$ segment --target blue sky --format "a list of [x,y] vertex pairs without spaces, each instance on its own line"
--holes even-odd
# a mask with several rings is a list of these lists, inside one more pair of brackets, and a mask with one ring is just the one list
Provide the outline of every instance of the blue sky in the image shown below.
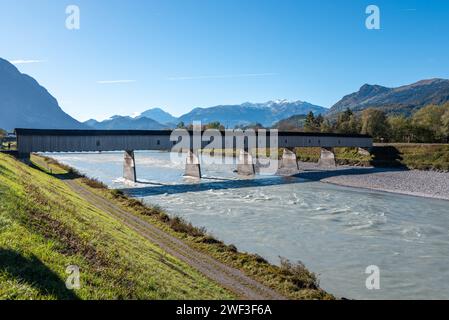
[[[384,0],[330,0],[326,1],[284,0],[139,0],[0,0],[0,57],[12,61],[27,60],[31,63],[17,63],[19,70],[34,77],[56,97],[64,110],[79,120],[92,118],[103,119],[115,114],[131,115],[153,107],[161,107],[178,116],[195,107],[240,103],[247,101],[260,102],[277,99],[303,100],[329,108],[344,95],[355,91],[365,83],[397,86],[432,77],[449,78],[449,1],[441,0]],[[372,3],[381,9],[381,30],[368,30],[365,26],[365,8]],[[77,4],[81,11],[81,30],[65,29],[66,5]]]

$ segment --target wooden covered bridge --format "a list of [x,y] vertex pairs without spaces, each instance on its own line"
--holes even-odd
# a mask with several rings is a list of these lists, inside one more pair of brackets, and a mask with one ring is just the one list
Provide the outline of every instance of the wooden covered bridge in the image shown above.
[[240,174],[250,175],[255,173],[254,160],[250,150],[254,148],[280,148],[284,149],[280,164],[282,168],[298,169],[297,159],[294,149],[304,147],[321,147],[320,165],[335,165],[334,147],[355,147],[367,150],[373,146],[373,140],[370,136],[338,134],[271,131],[236,130],[214,131],[189,131],[181,129],[173,130],[56,130],[34,129],[16,129],[18,156],[25,161],[29,160],[31,152],[85,152],[124,151],[124,177],[129,180],[136,181],[136,175],[134,151],[139,150],[153,150],[180,151],[188,152],[186,163],[186,175],[197,177],[201,177],[200,163],[196,154],[198,150],[206,148],[213,149],[228,149],[239,150],[239,162],[237,168]]

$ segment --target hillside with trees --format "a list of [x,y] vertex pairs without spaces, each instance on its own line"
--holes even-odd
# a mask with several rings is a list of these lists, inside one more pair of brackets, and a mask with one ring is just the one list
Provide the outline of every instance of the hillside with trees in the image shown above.
[[331,132],[349,134],[367,134],[373,136],[376,142],[438,143],[445,143],[449,142],[449,102],[442,105],[429,105],[422,108],[417,111],[410,116],[389,114],[381,109],[373,108],[366,109],[359,113],[354,112],[348,108],[336,116],[336,120],[332,121],[319,115],[315,116],[312,112],[307,115],[302,128],[298,124],[298,129],[307,132]]
[[449,80],[445,79],[430,79],[419,81],[415,83],[394,88],[390,88],[382,86],[365,84],[358,91],[345,96],[330,108],[328,115],[333,118],[339,113],[349,109],[355,112],[360,112],[366,109],[371,108],[379,109],[388,114],[400,114],[409,116],[427,105],[441,105],[449,102]]

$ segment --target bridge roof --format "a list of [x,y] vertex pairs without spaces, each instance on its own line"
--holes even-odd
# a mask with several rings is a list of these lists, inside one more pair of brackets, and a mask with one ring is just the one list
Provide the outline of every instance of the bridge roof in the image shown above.
[[[165,135],[170,136],[173,132],[173,130],[79,130],[71,129],[67,130],[61,129],[29,129],[17,128],[15,131],[16,135],[27,136],[48,136],[46,135],[55,136],[122,136],[126,135],[133,136],[163,136]],[[359,138],[371,138],[369,135],[355,134],[320,133],[312,133],[292,131],[279,131],[277,135],[284,136],[301,136],[324,137],[336,137]],[[235,130],[226,130],[221,133],[226,135],[226,132],[232,132]],[[192,131],[188,132],[192,134]]]
[[172,130],[94,130],[60,129],[28,129],[17,128],[15,131],[16,135],[28,136],[33,135],[41,135],[64,136],[95,136],[132,135],[170,135],[172,132]]

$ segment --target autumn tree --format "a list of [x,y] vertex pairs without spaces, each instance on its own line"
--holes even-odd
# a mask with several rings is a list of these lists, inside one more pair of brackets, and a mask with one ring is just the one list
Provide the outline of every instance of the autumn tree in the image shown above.
[[447,104],[446,110],[442,117],[442,131],[444,134],[446,138],[446,141],[449,141],[449,104]]
[[372,108],[368,108],[362,112],[361,123],[362,126],[361,133],[370,135],[377,140],[387,139],[388,137],[389,128],[386,115],[383,111],[376,109]]
[[328,119],[324,119],[320,126],[320,132],[325,133],[331,133],[333,130],[333,128],[329,120]]
[[397,142],[410,142],[412,137],[411,123],[410,119],[402,115],[395,115],[388,117],[389,136],[392,141]]
[[414,114],[412,118],[412,122],[414,127],[415,134],[421,142],[433,142],[441,139],[445,136],[443,126],[443,115],[445,114],[446,110],[444,106],[429,105],[419,110]]

